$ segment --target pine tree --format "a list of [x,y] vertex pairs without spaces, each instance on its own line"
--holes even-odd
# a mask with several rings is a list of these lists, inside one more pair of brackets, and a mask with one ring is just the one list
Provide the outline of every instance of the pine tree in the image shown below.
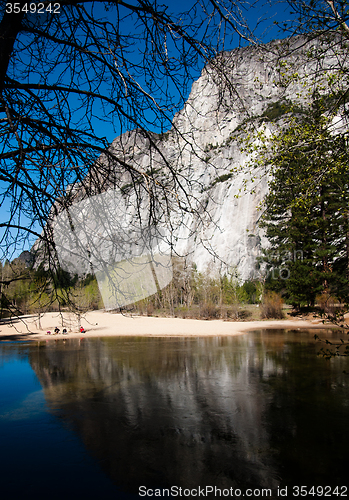
[[331,118],[326,116],[325,97],[315,96],[312,105],[302,115],[294,116],[290,126],[272,137],[269,146],[271,153],[266,160],[271,167],[272,175],[269,193],[265,201],[265,210],[262,224],[265,228],[271,246],[264,254],[270,270],[268,286],[277,290],[283,289],[291,303],[296,306],[314,304],[316,296],[323,292],[334,294],[342,300],[347,301],[349,296],[348,289],[349,242],[348,235],[348,153],[345,135],[331,131],[329,127]]

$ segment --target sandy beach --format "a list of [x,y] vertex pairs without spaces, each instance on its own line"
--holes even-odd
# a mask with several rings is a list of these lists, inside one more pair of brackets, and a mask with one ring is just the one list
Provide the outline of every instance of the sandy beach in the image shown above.
[[[91,311],[84,315],[80,322],[86,331],[85,335],[80,333],[76,318],[73,314],[65,313],[61,314],[56,312],[46,313],[42,316],[39,323],[37,315],[24,316],[10,320],[0,320],[0,340],[4,341],[17,340],[40,340],[52,338],[72,338],[118,336],[227,336],[239,335],[251,330],[264,328],[283,328],[298,329],[333,328],[333,325],[324,325],[320,319],[293,319],[237,322],[218,320],[203,320],[172,318],[165,318],[138,316],[126,316],[103,311]],[[60,333],[56,335],[52,334],[56,326],[60,329]],[[61,332],[64,327],[68,332],[65,336]],[[46,334],[50,331],[51,335]]]

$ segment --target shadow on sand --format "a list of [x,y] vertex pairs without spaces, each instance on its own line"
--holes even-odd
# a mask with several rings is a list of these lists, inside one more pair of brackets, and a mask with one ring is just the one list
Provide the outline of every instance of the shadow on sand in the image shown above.
[[[37,332],[29,330],[28,326],[26,323],[26,319],[32,318],[34,315],[25,315],[23,316],[4,318],[0,320],[0,342],[5,340],[9,341],[24,340],[24,337],[27,337],[36,334]],[[4,335],[1,334],[1,327],[4,326],[9,326],[7,325],[13,326],[14,330],[13,334],[9,335],[8,334]],[[25,333],[22,333],[17,330],[16,326],[21,324],[25,325],[27,330]]]

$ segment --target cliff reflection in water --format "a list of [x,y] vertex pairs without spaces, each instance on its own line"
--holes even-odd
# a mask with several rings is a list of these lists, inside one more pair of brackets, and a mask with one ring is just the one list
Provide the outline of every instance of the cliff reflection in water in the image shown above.
[[[301,354],[292,351],[293,347],[275,340],[282,336],[273,331],[275,345],[270,350],[270,343],[261,341],[259,334],[236,337],[196,338],[113,338],[50,342],[31,352],[30,362],[43,386],[48,406],[54,414],[68,423],[81,437],[87,449],[91,452],[115,483],[130,491],[138,492],[138,486],[157,487],[181,486],[187,488],[215,484],[221,488],[236,487],[263,487],[274,488],[287,477],[283,477],[282,448],[278,449],[278,442],[287,447],[287,437],[296,438],[299,425],[290,400],[297,396],[287,384],[282,389],[278,384],[286,378],[293,359]],[[326,372],[324,360],[315,357],[313,352],[314,364]],[[280,402],[285,413],[280,412]],[[298,384],[295,378],[290,384]]]

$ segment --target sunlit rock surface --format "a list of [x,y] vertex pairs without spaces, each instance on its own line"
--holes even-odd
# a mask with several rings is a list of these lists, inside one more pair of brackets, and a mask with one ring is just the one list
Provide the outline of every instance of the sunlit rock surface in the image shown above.
[[[338,57],[338,53],[320,40],[306,44],[303,38],[297,37],[286,41],[278,41],[265,45],[243,48],[222,54],[202,71],[201,77],[194,83],[189,97],[184,107],[174,118],[171,130],[161,135],[136,130],[125,133],[113,141],[109,149],[121,161],[112,166],[110,184],[103,187],[104,191],[94,195],[98,207],[107,200],[108,210],[101,212],[93,223],[96,227],[96,237],[87,237],[84,231],[77,229],[76,218],[72,221],[75,231],[74,238],[79,240],[79,250],[67,243],[69,224],[64,231],[58,222],[55,231],[55,241],[62,264],[71,272],[87,272],[98,262],[110,267],[109,256],[119,254],[120,260],[132,258],[127,253],[120,256],[119,248],[129,244],[129,236],[125,237],[125,228],[129,228],[131,235],[140,234],[150,224],[160,230],[165,248],[157,248],[158,254],[182,257],[197,265],[198,270],[225,271],[236,269],[242,280],[260,277],[255,264],[263,246],[267,244],[258,223],[261,215],[260,205],[268,189],[268,172],[251,164],[251,156],[241,150],[240,141],[244,134],[244,126],[252,124],[256,130],[263,126],[271,133],[280,122],[287,125],[287,113],[282,112],[273,123],[270,118],[279,104],[297,100],[301,105],[305,81],[326,79]],[[125,173],[125,162],[143,176],[143,183],[135,182],[130,172]],[[297,78],[284,85],[280,85],[281,71],[297,74]],[[122,232],[118,223],[104,224],[108,212],[113,212],[115,219],[122,221]],[[107,168],[108,158],[103,154],[98,161],[101,169]],[[86,197],[76,187],[73,193],[78,203]],[[97,250],[98,258],[91,262],[91,240]],[[312,60],[309,55],[311,50],[323,53],[320,59]],[[108,190],[114,190],[112,203],[108,201]],[[147,188],[155,177],[157,188]],[[171,171],[177,174],[177,184],[172,181]],[[285,64],[280,64],[280,54],[284,55]],[[115,243],[117,249],[111,249],[110,245]],[[89,182],[98,184],[98,178]]]

